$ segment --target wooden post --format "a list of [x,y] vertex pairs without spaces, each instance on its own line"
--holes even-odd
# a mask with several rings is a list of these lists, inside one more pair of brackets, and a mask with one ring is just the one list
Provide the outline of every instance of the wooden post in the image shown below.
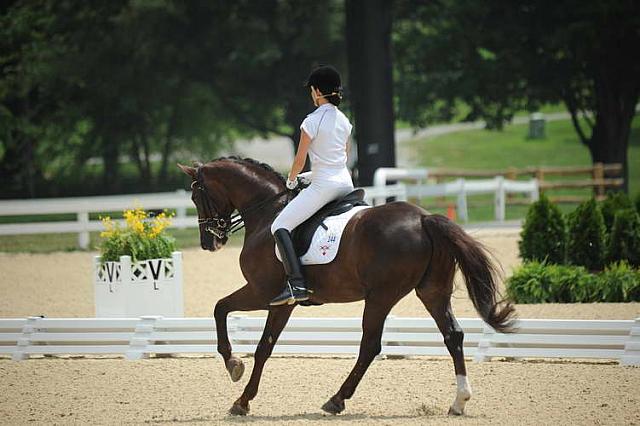
[[598,199],[604,197],[605,193],[605,187],[603,182],[604,178],[604,164],[599,162],[594,164],[593,169],[593,175],[592,173],[593,179],[598,183],[595,183],[594,188],[597,198]]
[[544,172],[541,168],[537,168],[535,172],[535,177],[538,181],[539,193],[542,194],[543,192]]

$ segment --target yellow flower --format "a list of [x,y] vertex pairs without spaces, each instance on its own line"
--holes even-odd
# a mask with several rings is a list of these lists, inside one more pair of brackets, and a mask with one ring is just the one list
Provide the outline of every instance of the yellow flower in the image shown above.
[[109,216],[105,216],[100,218],[105,230],[100,233],[100,237],[105,238],[109,238],[116,234],[117,230],[117,223],[113,222],[111,218]]
[[127,224],[128,228],[139,234],[144,234],[145,230],[144,221],[147,217],[147,213],[140,207],[137,207],[133,210],[126,210],[124,213],[125,220]]
[[166,212],[163,212],[154,217],[149,230],[149,235],[151,238],[155,238],[164,231],[164,230],[171,225],[171,221],[170,217],[167,217]]

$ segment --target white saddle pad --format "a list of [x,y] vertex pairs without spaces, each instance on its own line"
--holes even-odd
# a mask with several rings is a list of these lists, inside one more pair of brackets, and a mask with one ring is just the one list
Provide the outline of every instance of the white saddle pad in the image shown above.
[[[370,208],[370,206],[358,206],[342,214],[325,218],[324,223],[327,228],[326,230],[321,226],[315,231],[308,252],[299,258],[303,265],[308,265],[327,264],[334,260],[337,254],[343,231],[350,219],[359,211]],[[276,246],[276,256],[281,262],[281,258]]]

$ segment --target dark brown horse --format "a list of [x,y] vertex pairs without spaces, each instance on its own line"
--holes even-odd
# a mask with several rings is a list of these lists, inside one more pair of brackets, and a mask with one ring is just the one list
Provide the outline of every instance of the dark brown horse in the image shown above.
[[[362,324],[363,332],[359,354],[356,364],[338,392],[323,405],[322,410],[334,414],[342,412],[373,359],[381,352],[381,338],[385,319],[394,305],[413,290],[435,320],[454,363],[458,384],[457,394],[449,412],[462,415],[466,401],[471,397],[463,354],[463,333],[453,314],[450,302],[456,265],[462,271],[471,300],[483,320],[498,331],[509,331],[514,311],[512,305],[498,302],[494,267],[482,246],[446,217],[430,214],[417,206],[403,202],[395,202],[357,212],[347,225],[335,261],[324,265],[306,266],[304,270],[308,283],[314,290],[311,300],[320,303],[344,303],[365,300]],[[285,280],[283,266],[275,257],[274,240],[270,231],[271,223],[290,195],[286,190],[283,177],[267,166],[248,159],[223,158],[195,167],[178,166],[192,178],[192,199],[198,211],[202,249],[214,251],[226,243],[231,226],[231,215],[237,209],[246,226],[244,244],[240,257],[240,266],[247,283],[235,292],[217,302],[214,313],[217,328],[218,350],[233,381],[239,380],[244,372],[243,362],[233,355],[227,332],[227,315],[234,311],[269,310],[265,328],[255,353],[255,363],[249,382],[230,410],[231,414],[246,415],[249,411],[249,402],[256,396],[263,367],[296,305],[269,306],[269,302],[282,290]]]

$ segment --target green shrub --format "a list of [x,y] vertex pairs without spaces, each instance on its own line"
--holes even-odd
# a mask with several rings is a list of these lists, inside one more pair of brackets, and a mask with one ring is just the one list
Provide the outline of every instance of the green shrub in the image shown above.
[[546,265],[536,261],[524,263],[512,276],[507,279],[507,297],[516,303],[526,304],[535,303],[543,303],[548,300],[550,292],[550,287]]
[[118,261],[120,256],[127,255],[131,257],[133,262],[143,260],[170,257],[175,248],[175,239],[165,234],[164,230],[170,225],[170,219],[164,212],[154,217],[149,217],[147,213],[140,208],[124,211],[126,226],[122,227],[118,222],[114,222],[108,216],[102,219],[105,229],[100,235],[102,239],[99,247],[102,262],[113,261]]
[[600,208],[602,213],[605,226],[607,233],[611,232],[613,225],[616,213],[622,210],[630,209],[634,209],[633,203],[625,192],[619,191],[621,192],[610,192],[607,194],[607,198],[600,203]]
[[520,255],[523,260],[528,261],[545,261],[549,263],[563,264],[565,260],[565,248],[566,234],[565,223],[561,213],[557,206],[550,202],[546,196],[542,195],[539,201],[532,204],[528,210],[521,234],[521,239],[519,243]]
[[640,266],[640,217],[634,209],[626,209],[616,213],[613,228],[609,237],[608,252],[608,263],[619,261],[626,261],[636,267]]
[[510,299],[517,303],[527,304],[532,303],[568,303],[590,301],[596,292],[596,278],[584,268],[564,265],[551,265],[535,261],[526,263],[519,267],[507,281],[507,294]]
[[626,263],[621,262],[610,265],[604,272],[597,274],[589,273],[584,267],[563,265],[550,265],[538,262],[528,262],[519,267],[507,281],[507,296],[516,303],[526,304],[533,303],[578,303],[601,302],[625,302],[640,301],[640,270],[635,270]]
[[635,201],[635,207],[636,211],[640,214],[640,192],[636,194]]
[[624,262],[620,262],[609,265],[598,277],[598,291],[596,295],[596,301],[607,302],[623,302],[640,301],[640,271],[632,269],[628,263]]
[[569,215],[568,226],[568,233],[567,256],[568,263],[575,265],[583,266],[592,271],[603,270],[605,254],[605,227],[602,214],[595,200],[592,199],[581,204]]

